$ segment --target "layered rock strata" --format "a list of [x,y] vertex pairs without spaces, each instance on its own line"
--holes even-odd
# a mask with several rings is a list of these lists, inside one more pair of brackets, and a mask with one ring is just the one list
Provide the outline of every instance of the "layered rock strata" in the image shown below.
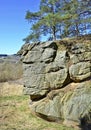
[[91,41],[88,42],[78,43],[63,41],[53,41],[55,42],[36,43],[28,45],[28,46],[26,50],[26,54],[25,51],[23,56],[24,84],[24,93],[30,95],[31,101],[31,110],[37,114],[39,116],[48,120],[53,121],[59,122],[62,121],[67,125],[67,124],[71,125],[75,123],[78,125],[81,125],[84,119],[86,123],[87,122],[91,121]]

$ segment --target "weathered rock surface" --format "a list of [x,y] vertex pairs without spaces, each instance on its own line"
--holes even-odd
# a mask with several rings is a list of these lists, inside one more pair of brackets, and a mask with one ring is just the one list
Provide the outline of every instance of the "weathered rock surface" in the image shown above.
[[71,121],[76,122],[80,125],[80,120],[86,116],[89,118],[91,110],[91,81],[84,81],[86,82],[78,83],[72,83],[70,84],[64,88],[57,90],[52,90],[47,96],[47,97],[37,102],[32,104],[31,106],[31,110],[34,111],[41,116],[45,115],[46,119],[54,121],[61,121],[59,120],[64,119],[64,123],[66,124],[66,123]]
[[78,82],[86,79],[90,77],[91,77],[91,44],[83,44],[79,43],[77,44],[73,46],[72,45],[71,52],[71,57],[70,55],[71,59],[70,59],[72,63],[70,64],[73,64],[69,67],[69,71],[71,79],[73,79],[73,80]]
[[55,121],[60,122],[62,119],[65,125],[66,124],[72,125],[72,122],[76,122],[78,126],[82,123],[82,119],[86,121],[84,122],[91,121],[91,40],[88,40],[88,42],[79,43],[70,43],[66,41],[60,41],[41,43],[32,44],[28,45],[26,52],[23,56],[24,82],[24,93],[30,95],[31,101],[31,110],[41,117],[51,121]]

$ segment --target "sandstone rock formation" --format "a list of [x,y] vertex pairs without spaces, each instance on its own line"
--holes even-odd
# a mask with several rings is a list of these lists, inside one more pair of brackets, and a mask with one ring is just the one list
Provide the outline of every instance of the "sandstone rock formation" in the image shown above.
[[86,124],[86,122],[91,122],[91,40],[86,41],[86,43],[84,42],[77,42],[75,43],[72,41],[67,42],[66,40],[62,41],[59,41],[40,43],[29,44],[23,56],[24,82],[24,93],[30,95],[31,101],[31,110],[37,114],[39,116],[48,120],[53,121],[59,122],[62,121],[67,125],[72,125],[75,123],[80,126],[83,122],[84,119]]

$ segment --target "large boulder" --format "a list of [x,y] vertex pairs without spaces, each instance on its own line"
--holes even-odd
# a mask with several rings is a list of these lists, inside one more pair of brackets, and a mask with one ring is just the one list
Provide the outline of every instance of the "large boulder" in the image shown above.
[[71,80],[67,81],[67,80],[69,76],[68,73],[68,69],[67,62],[69,59],[69,58],[66,51],[57,51],[57,47],[58,48],[55,42],[48,42],[44,44],[40,44],[33,47],[31,51],[30,49],[29,51],[24,58],[23,63],[25,64],[23,65],[24,71],[24,84],[25,88],[24,91],[25,93],[30,95],[32,99],[40,97],[38,98],[40,98],[45,95],[52,89],[60,88],[65,84]]
[[63,110],[64,116],[65,121],[64,121],[67,125],[67,122],[73,121],[74,122],[78,122],[78,125],[80,125],[82,119],[88,118],[86,119],[89,121],[91,121],[91,80],[87,81],[76,84],[76,86],[72,93],[72,94],[69,98],[69,99],[64,102]]
[[76,43],[71,41],[68,42],[64,40],[65,41],[60,41],[40,43],[36,43],[28,45],[26,52],[28,52],[21,56],[23,56],[23,64],[24,76],[23,74],[24,82],[24,93],[31,96],[30,97],[31,103],[30,102],[31,110],[39,116],[47,120],[61,122],[59,121],[63,121],[65,125],[74,125],[72,124],[80,125],[84,122],[82,121],[85,120],[85,123],[89,121],[91,121],[91,41],[86,42],[82,43],[78,42]]
[[44,118],[45,119],[53,121],[60,122],[62,120],[64,120],[64,124],[69,124],[70,122],[74,124],[75,121],[78,126],[81,125],[81,120],[85,118],[87,118],[87,121],[90,121],[91,119],[91,81],[84,81],[86,82],[78,83],[72,83],[67,86],[64,88],[57,90],[52,90],[47,96],[47,97],[37,102],[32,102],[31,105],[31,109],[33,112],[34,110],[36,114]]

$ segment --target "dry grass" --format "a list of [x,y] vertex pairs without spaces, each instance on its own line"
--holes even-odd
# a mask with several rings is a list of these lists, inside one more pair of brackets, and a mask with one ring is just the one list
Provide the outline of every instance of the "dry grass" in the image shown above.
[[0,83],[0,96],[9,96],[18,95],[22,95],[23,87],[23,85],[21,84],[16,83],[15,81],[10,81],[12,82],[6,82]]
[[67,38],[65,38],[61,40],[56,40],[55,42],[57,43],[58,49],[58,50],[63,51],[67,49],[69,50],[71,46],[77,44],[78,43],[87,44],[90,49],[91,45],[91,34],[88,34],[90,35],[86,35],[77,37]]
[[4,82],[10,80],[14,80],[22,77],[23,70],[22,69],[22,64],[19,62],[13,63],[9,61],[10,62],[6,61],[5,62],[1,62],[0,65],[0,82]]
[[9,83],[4,83],[0,86],[3,88],[1,88],[3,93],[1,93],[0,98],[0,130],[73,130],[75,129],[68,127],[63,126],[65,125],[49,122],[48,122],[38,117],[37,117],[31,113],[29,106],[29,96],[23,95],[22,92],[23,89],[22,86],[18,86],[18,85],[14,83],[14,86],[12,82],[11,84]]
[[90,43],[91,45],[91,34],[89,34],[87,35],[80,36],[78,37],[66,38],[62,39],[62,41],[64,41],[76,43],[87,43],[85,44]]

